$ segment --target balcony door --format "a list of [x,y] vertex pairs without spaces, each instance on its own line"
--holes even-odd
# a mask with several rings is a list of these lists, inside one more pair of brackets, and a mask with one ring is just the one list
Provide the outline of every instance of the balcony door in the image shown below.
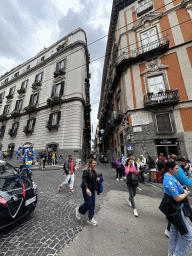
[[156,76],[148,78],[149,91],[152,93],[158,93],[160,91],[164,91],[165,89],[163,77],[163,75],[158,75],[160,76]]
[[149,51],[151,50],[157,47],[158,47],[159,44],[158,39],[157,31],[156,27],[154,27],[150,29],[142,33],[141,32],[141,36],[142,52],[140,53]]

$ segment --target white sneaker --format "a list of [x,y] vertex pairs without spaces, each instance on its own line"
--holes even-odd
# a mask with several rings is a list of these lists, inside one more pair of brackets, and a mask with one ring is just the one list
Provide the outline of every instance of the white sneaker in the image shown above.
[[132,205],[129,199],[127,199],[128,203],[129,206],[132,207]]
[[135,217],[138,217],[138,213],[136,209],[134,209],[133,212]]
[[124,180],[126,180],[126,177],[123,177]]
[[79,207],[76,207],[76,218],[77,220],[81,220],[81,217],[79,211]]
[[165,233],[164,231],[165,236],[169,238],[169,233],[168,229],[165,229]]
[[87,223],[95,226],[97,225],[97,221],[93,218],[91,220],[87,220]]
[[121,178],[120,181],[123,181],[123,178]]
[[118,177],[116,180],[119,181]]

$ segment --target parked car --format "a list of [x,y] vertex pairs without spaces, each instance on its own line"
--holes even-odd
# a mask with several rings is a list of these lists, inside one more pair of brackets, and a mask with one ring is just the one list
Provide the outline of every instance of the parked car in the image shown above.
[[0,229],[4,228],[18,221],[27,215],[34,211],[37,203],[37,187],[34,181],[19,173],[19,172],[16,168],[4,161],[0,160]]

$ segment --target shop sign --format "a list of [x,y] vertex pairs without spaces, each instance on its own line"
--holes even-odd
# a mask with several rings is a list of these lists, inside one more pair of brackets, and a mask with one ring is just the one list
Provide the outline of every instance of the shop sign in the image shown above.
[[133,144],[129,144],[128,146],[127,144],[127,150],[129,151],[133,151]]

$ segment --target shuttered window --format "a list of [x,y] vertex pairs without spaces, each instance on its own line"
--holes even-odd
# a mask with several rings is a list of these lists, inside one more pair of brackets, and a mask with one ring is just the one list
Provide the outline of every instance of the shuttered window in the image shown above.
[[3,100],[4,98],[5,92],[1,92],[3,93],[0,93],[0,100]]
[[37,74],[35,78],[35,82],[41,82],[42,81],[43,73],[42,71],[41,73]]
[[39,92],[31,95],[29,105],[31,105],[36,106],[38,103],[39,96]]
[[65,59],[61,61],[56,63],[56,71],[63,70],[65,69],[65,64],[66,60]]
[[19,113],[20,113],[22,107],[23,99],[19,100],[16,101],[15,110],[16,111]]
[[13,95],[15,91],[15,86],[11,88],[10,87],[9,94],[9,95]]
[[157,132],[160,134],[165,134],[172,133],[173,130],[172,129],[171,120],[170,122],[170,117],[169,113],[164,113],[162,114],[156,114],[157,126]]
[[59,97],[63,96],[64,88],[64,81],[63,81],[59,84],[53,85],[52,90],[51,98],[52,97],[57,96]]
[[22,82],[21,87],[21,88],[26,89],[27,88],[28,80],[26,80]]
[[61,114],[61,111],[57,112],[55,112],[50,114],[49,117],[49,125],[52,126],[59,125],[60,118]]
[[6,115],[9,113],[10,105],[5,105],[4,108],[3,114]]

